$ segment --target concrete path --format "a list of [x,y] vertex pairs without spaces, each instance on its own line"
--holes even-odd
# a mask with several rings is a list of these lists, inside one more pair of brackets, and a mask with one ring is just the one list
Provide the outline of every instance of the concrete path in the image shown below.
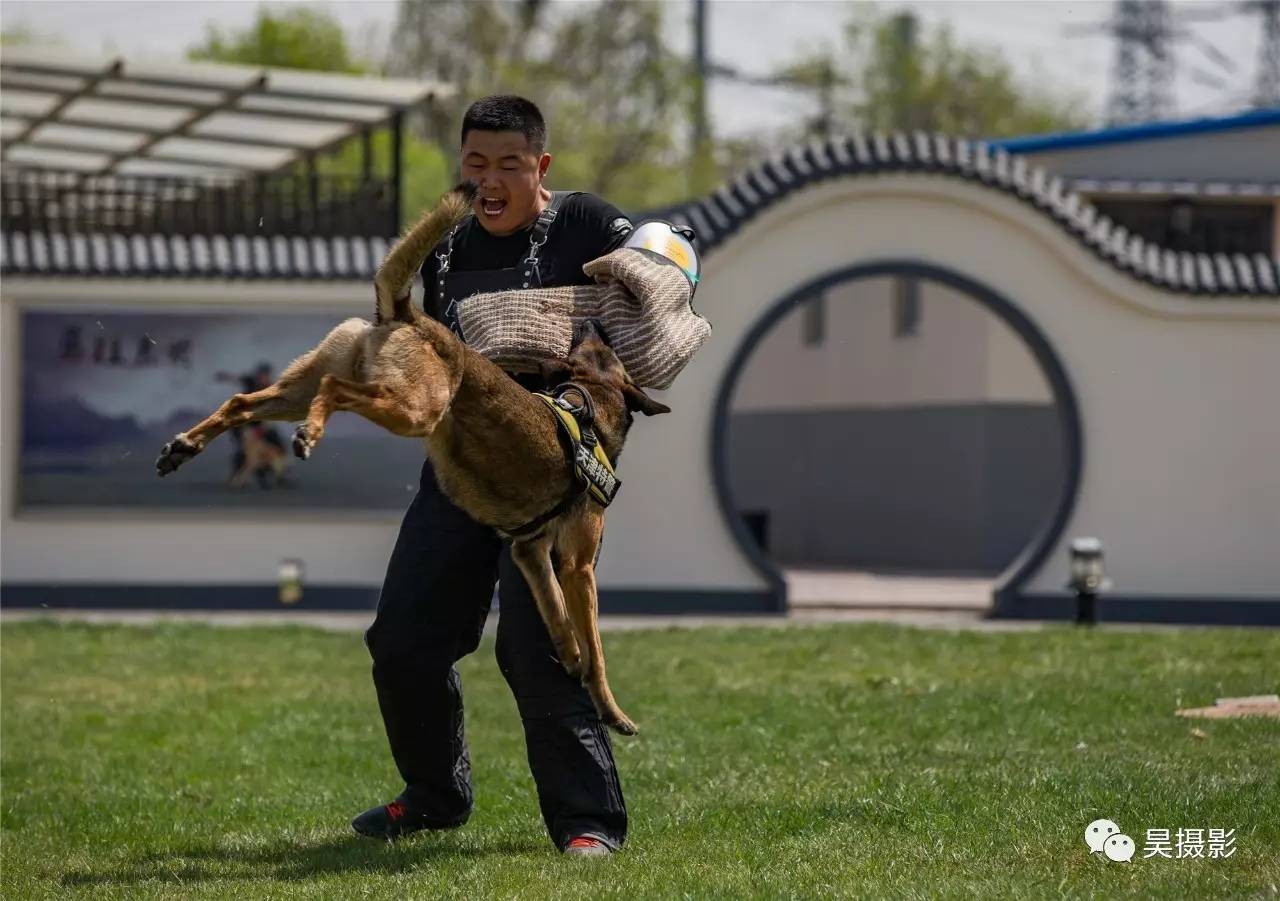
[[785,571],[789,604],[793,610],[838,610],[861,609],[952,611],[984,612],[990,609],[994,582],[987,578],[925,577],[906,575],[888,575],[846,570],[790,569]]
[[[984,618],[990,606],[992,581],[985,579],[902,576],[838,570],[796,569],[786,571],[791,610],[787,616],[753,615],[601,615],[601,629],[606,631],[735,626],[783,627],[836,622],[881,622],[942,629],[1019,630],[1041,628],[1040,623],[1016,621],[992,621]],[[219,626],[261,626],[298,625],[340,632],[362,632],[372,620],[373,611],[255,610],[251,611],[77,610],[0,610],[0,623],[43,618],[65,621],[147,625],[163,622],[196,622]],[[496,629],[497,614],[487,621],[486,631]]]
[[[835,622],[856,623],[893,623],[926,628],[1007,631],[1043,628],[1039,622],[985,620],[979,612],[969,610],[799,609],[786,616],[742,615],[705,615],[601,616],[601,631],[627,631],[649,629],[750,626],[778,628],[815,625]],[[0,624],[45,619],[61,622],[105,623],[144,626],[160,623],[198,623],[229,627],[296,625],[340,632],[362,632],[372,620],[372,611],[198,611],[9,609],[0,612]],[[492,632],[497,626],[496,612],[486,623],[486,631]]]

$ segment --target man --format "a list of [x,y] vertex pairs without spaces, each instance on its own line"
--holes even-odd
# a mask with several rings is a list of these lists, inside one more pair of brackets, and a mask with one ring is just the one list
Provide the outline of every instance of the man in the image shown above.
[[[395,762],[407,785],[393,802],[362,813],[351,822],[357,833],[390,840],[421,829],[458,827],[468,819],[473,804],[468,749],[464,738],[461,682],[453,663],[477,648],[497,580],[500,608],[496,650],[499,666],[517,701],[543,818],[552,841],[566,854],[604,856],[622,847],[628,820],[608,735],[585,689],[562,669],[530,591],[504,543],[493,530],[477,524],[442,496],[428,461],[422,468],[420,487],[405,516],[386,576],[374,622],[366,634],[379,704]],[[542,185],[550,165],[544,120],[534,103],[516,96],[491,96],[475,102],[464,115],[461,136],[461,174],[478,185],[473,214],[436,248],[423,267],[426,312],[458,331],[457,302],[478,291],[588,284],[581,266],[619,246],[632,226],[616,208],[589,193],[551,193]],[[542,388],[532,376],[519,376],[525,387]]]
[[[267,476],[274,475],[277,486],[281,485],[286,459],[285,445],[274,425],[257,421],[251,421],[241,426],[233,426],[230,430],[234,448],[228,483],[237,487],[243,484],[251,473],[257,478],[259,486],[264,489],[271,487]],[[266,362],[260,362],[254,371],[238,374],[220,371],[215,374],[215,381],[238,383],[243,394],[253,393],[273,384],[271,365]],[[249,469],[245,468],[250,456],[247,443],[262,442],[264,453],[254,455],[258,464]]]

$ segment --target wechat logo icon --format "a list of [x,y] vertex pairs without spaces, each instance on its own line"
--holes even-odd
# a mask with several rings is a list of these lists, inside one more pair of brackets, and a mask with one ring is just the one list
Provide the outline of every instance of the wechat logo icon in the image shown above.
[[1085,832],[1085,841],[1091,853],[1103,853],[1110,861],[1125,862],[1131,861],[1135,852],[1135,844],[1129,836],[1122,834],[1118,825],[1111,820],[1099,819],[1089,824]]

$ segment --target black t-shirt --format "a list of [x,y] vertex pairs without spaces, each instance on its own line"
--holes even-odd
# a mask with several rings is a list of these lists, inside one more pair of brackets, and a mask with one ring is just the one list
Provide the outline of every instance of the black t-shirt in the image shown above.
[[[598,196],[586,192],[565,196],[539,255],[539,268],[543,288],[592,283],[581,269],[585,264],[613,250],[623,242],[632,229],[632,224],[621,211]],[[516,267],[528,252],[533,225],[507,236],[493,236],[471,216],[462,223],[455,237],[450,262],[450,271],[496,270]],[[438,320],[443,319],[436,290],[438,265],[436,252],[444,250],[442,243],[428,255],[422,269],[425,290],[424,307],[427,313]]]

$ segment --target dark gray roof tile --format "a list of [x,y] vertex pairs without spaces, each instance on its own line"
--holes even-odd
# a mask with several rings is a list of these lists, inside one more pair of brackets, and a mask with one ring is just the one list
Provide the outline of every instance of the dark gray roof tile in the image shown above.
[[983,142],[978,142],[974,147],[974,172],[977,178],[986,184],[992,184],[996,182],[997,178],[995,171],[995,159],[988,145]]
[[[858,134],[828,142],[816,142],[792,148],[747,171],[702,200],[663,211],[666,219],[694,227],[703,253],[711,251],[761,211],[807,183],[837,177],[855,177],[863,173],[923,170],[977,181],[1012,195],[1042,211],[1108,264],[1146,282],[1188,294],[1222,293],[1280,299],[1280,261],[1261,254],[1250,257],[1178,253],[1145,241],[1112,223],[1058,178],[983,142],[918,132],[911,135]],[[33,231],[0,234],[0,270],[7,274],[154,275],[267,278],[368,278],[389,247],[384,237],[296,238],[235,235],[229,236],[47,235]]]
[[1255,271],[1260,285],[1267,294],[1280,294],[1280,262],[1269,258],[1262,254],[1256,254],[1253,259]]
[[906,134],[899,132],[894,132],[890,138],[891,151],[899,167],[911,169],[917,168],[919,162],[916,158],[912,141]]
[[779,155],[765,161],[762,165],[763,171],[778,185],[784,188],[793,188],[803,181],[799,174],[792,170],[788,165],[784,157]]
[[770,203],[783,195],[783,186],[775,182],[762,167],[755,167],[747,172],[746,177],[749,184],[764,198],[768,198],[765,202]]
[[1089,227],[1086,239],[1093,246],[1095,250],[1104,246],[1111,235],[1113,224],[1108,217],[1098,214]]
[[962,138],[957,138],[954,145],[954,165],[957,172],[963,177],[972,177],[974,170],[974,149],[972,144],[969,140]]
[[1258,291],[1258,283],[1255,277],[1252,264],[1247,256],[1243,254],[1236,254],[1231,257],[1236,270],[1236,277],[1242,291],[1249,293],[1254,293]]
[[874,168],[876,164],[875,154],[869,139],[864,133],[856,133],[848,139],[848,145],[855,159],[859,169],[866,170]]
[[1213,260],[1217,282],[1221,290],[1227,293],[1236,293],[1240,290],[1237,284],[1234,269],[1228,256],[1224,254],[1214,254]]
[[1027,162],[1025,157],[1018,156],[1011,159],[1010,170],[1010,184],[1020,197],[1025,199],[1032,197],[1031,179],[1028,170]]
[[953,148],[950,141],[945,135],[935,134],[932,138],[932,158],[937,168],[945,171],[954,167],[954,157]]
[[1007,190],[1013,189],[1011,156],[1001,148],[997,148],[992,155],[993,164],[992,169],[995,184]]
[[689,225],[694,229],[695,234],[700,240],[710,244],[718,243],[719,234],[705,214],[701,204],[695,204],[688,208]]
[[828,174],[850,171],[856,163],[851,143],[852,139],[840,139],[827,142],[828,152]]
[[1145,274],[1146,267],[1145,250],[1145,242],[1140,235],[1131,234],[1125,249],[1128,265],[1135,273]]
[[723,213],[729,221],[739,220],[745,216],[747,207],[723,185],[712,192],[711,199]]
[[708,221],[718,234],[726,233],[731,227],[730,217],[720,210],[710,198],[697,205],[698,210]]
[[1216,292],[1218,287],[1216,275],[1210,257],[1206,254],[1195,254],[1195,260],[1197,277],[1201,291]]
[[1163,248],[1159,250],[1160,258],[1161,280],[1176,290],[1181,287],[1180,268],[1177,253],[1171,249]]
[[1186,291],[1197,291],[1201,288],[1196,266],[1194,255],[1188,252],[1178,252],[1179,270],[1180,281]]
[[898,168],[896,156],[893,150],[890,140],[883,133],[876,133],[871,136],[871,144],[874,160],[882,169],[891,170]]
[[746,209],[752,212],[766,203],[765,196],[754,187],[746,177],[739,176],[729,183],[728,188],[729,193],[742,203]]
[[834,167],[831,157],[831,149],[835,146],[835,142],[817,141],[812,141],[803,147],[803,157],[806,164],[811,170],[811,177],[820,178],[829,174]]

